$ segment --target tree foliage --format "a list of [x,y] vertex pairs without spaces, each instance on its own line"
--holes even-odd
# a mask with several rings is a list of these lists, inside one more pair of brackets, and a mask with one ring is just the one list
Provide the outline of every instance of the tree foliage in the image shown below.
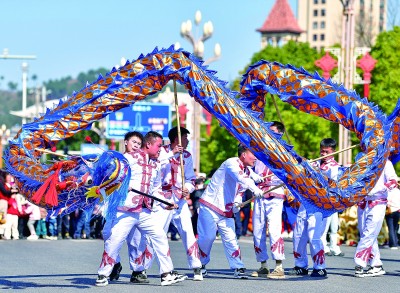
[[[218,168],[227,158],[237,156],[237,151],[238,141],[223,127],[219,123],[217,119],[212,119],[211,134],[204,142],[201,142],[200,155],[200,166],[201,172],[205,172],[208,174],[214,169]],[[202,137],[206,137],[205,133],[202,131]]]
[[378,37],[375,45],[372,49],[371,54],[377,61],[376,65],[372,73],[372,78],[370,86],[370,100],[377,104],[388,114],[392,112],[395,106],[397,101],[400,97],[400,27],[397,26],[391,31],[381,33]]
[[54,99],[59,98],[66,96],[71,96],[74,91],[78,91],[85,87],[87,82],[91,83],[95,82],[100,74],[104,75],[109,71],[104,68],[100,68],[96,70],[90,70],[85,73],[80,73],[76,79],[74,79],[70,76],[64,77],[60,79],[52,80],[48,80],[50,81],[44,83],[47,89],[51,90],[51,95]]

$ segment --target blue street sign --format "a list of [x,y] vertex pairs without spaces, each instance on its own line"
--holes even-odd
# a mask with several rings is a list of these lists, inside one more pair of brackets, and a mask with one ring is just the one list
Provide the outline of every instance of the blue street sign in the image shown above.
[[161,134],[164,139],[168,139],[168,132],[171,127],[171,113],[169,104],[150,103],[142,102],[138,102],[130,106],[109,114],[106,120],[106,137],[109,139],[123,139],[125,134],[129,131],[138,131],[144,134],[150,131],[155,131]]

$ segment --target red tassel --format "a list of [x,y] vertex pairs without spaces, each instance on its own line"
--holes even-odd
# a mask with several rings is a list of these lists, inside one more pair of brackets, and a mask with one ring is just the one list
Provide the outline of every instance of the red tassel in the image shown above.
[[61,170],[62,164],[57,164],[55,172],[50,176],[47,179],[43,184],[36,192],[32,197],[31,200],[35,203],[39,204],[44,196],[46,204],[50,205],[51,206],[57,206],[58,204],[58,198],[57,194],[56,185],[58,182],[58,178],[60,170]]

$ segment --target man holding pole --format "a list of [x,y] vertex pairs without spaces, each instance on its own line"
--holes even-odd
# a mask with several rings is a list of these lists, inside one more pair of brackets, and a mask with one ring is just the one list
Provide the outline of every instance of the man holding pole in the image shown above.
[[[174,127],[169,131],[168,136],[171,144],[162,146],[159,159],[161,163],[162,181],[162,193],[166,200],[170,200],[178,206],[178,209],[172,210],[167,210],[158,205],[154,205],[154,210],[157,220],[163,227],[166,235],[171,222],[176,227],[181,237],[187,256],[189,268],[194,270],[193,281],[202,281],[201,264],[199,256],[199,250],[197,242],[195,238],[191,221],[191,213],[186,199],[190,197],[190,193],[195,190],[195,181],[196,177],[194,172],[192,156],[189,152],[185,150],[188,144],[188,137],[189,131],[183,127]],[[139,242],[135,234],[135,239],[131,239],[136,243],[140,243],[141,250],[136,251],[137,255],[130,254],[131,266],[135,269],[133,271],[147,269],[151,266],[152,261],[142,265],[140,260],[145,259],[146,250],[151,251],[148,246],[142,244],[147,240],[142,236]]]
[[238,157],[234,157],[227,160],[223,163],[214,174],[205,191],[199,201],[200,205],[198,221],[198,241],[202,266],[202,271],[203,275],[207,274],[205,266],[210,260],[210,254],[213,243],[216,237],[216,232],[218,231],[222,239],[226,255],[231,269],[234,269],[234,277],[243,279],[247,278],[241,256],[240,250],[236,236],[233,214],[239,210],[242,199],[241,194],[247,189],[251,190],[255,196],[259,197],[263,196],[263,191],[256,186],[254,181],[250,177],[250,171],[248,167],[253,167],[256,161],[256,157],[244,145],[239,145],[238,150]]
[[[322,236],[325,230],[327,220],[320,212],[310,213],[301,205],[298,211],[294,233],[293,242],[293,252],[295,260],[295,267],[288,273],[291,275],[308,275],[308,267],[307,244],[308,242],[310,245],[310,251],[313,262],[313,270],[310,277],[323,278],[327,276],[324,247]],[[324,138],[320,144],[320,154],[323,156],[318,159],[311,161],[314,167],[318,169],[329,178],[333,180],[337,180],[339,166],[334,159],[333,155],[335,154],[336,142],[333,138]]]
[[[101,263],[98,272],[98,277],[96,281],[96,286],[104,286],[108,285],[108,278],[114,266],[123,242],[127,239],[129,233],[137,228],[144,235],[149,237],[159,261],[162,286],[169,285],[181,281],[173,272],[173,266],[169,251],[168,239],[162,228],[159,224],[151,211],[153,200],[159,198],[164,202],[161,190],[161,166],[157,159],[159,156],[162,145],[162,136],[156,132],[151,131],[144,136],[143,146],[141,150],[131,152],[124,154],[129,163],[131,170],[131,178],[129,184],[130,190],[126,199],[125,203],[117,208],[116,216],[108,222],[109,227],[109,231],[104,242],[104,251]],[[152,197],[143,196],[147,194],[151,195]],[[171,207],[177,207],[173,203]]]
[[[257,161],[255,167],[255,173],[264,177],[266,180],[258,185],[265,193],[264,197],[255,199],[252,219],[253,227],[253,233],[254,247],[257,261],[261,263],[260,269],[252,273],[252,277],[266,277],[272,279],[281,279],[285,278],[282,262],[285,258],[284,251],[284,242],[281,231],[282,227],[282,215],[283,203],[285,196],[285,191],[283,186],[269,193],[270,189],[279,185],[282,185],[282,181],[278,179],[264,163]],[[270,274],[267,263],[268,257],[266,241],[266,234],[267,226],[270,242],[271,252],[272,256],[276,263],[275,269]],[[270,126],[270,130],[281,135],[285,132],[285,127],[281,122],[273,121]]]
[[169,131],[168,136],[170,140],[170,144],[163,147],[160,154],[160,160],[162,167],[162,189],[164,197],[168,200],[172,199],[174,203],[178,205],[178,209],[172,210],[166,210],[159,207],[155,208],[159,219],[164,225],[164,230],[166,233],[171,222],[177,228],[186,252],[188,261],[189,268],[194,270],[194,274],[193,280],[198,281],[204,280],[201,273],[201,264],[199,256],[199,251],[197,241],[194,235],[191,219],[191,213],[187,201],[191,194],[195,189],[195,182],[196,176],[194,172],[192,155],[186,150],[189,141],[188,138],[189,131],[184,127],[180,127],[180,136],[179,138],[178,127],[174,127]]

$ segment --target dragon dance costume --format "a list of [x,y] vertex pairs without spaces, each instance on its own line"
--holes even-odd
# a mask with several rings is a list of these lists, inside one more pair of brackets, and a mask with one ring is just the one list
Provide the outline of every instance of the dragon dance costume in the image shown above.
[[[44,151],[53,150],[56,142],[69,138],[110,114],[160,92],[172,79],[184,85],[191,96],[240,142],[244,145],[280,179],[284,182],[294,197],[301,202],[307,214],[320,215],[325,217],[359,203],[371,192],[383,171],[387,159],[395,163],[400,159],[400,103],[396,105],[393,113],[387,116],[374,104],[359,96],[354,92],[301,68],[263,60],[249,67],[240,84],[240,94],[226,87],[226,82],[220,80],[195,56],[182,50],[175,50],[172,45],[169,49],[155,50],[146,55],[140,55],[137,59],[109,72],[63,100],[30,123],[26,123],[11,141],[4,155],[6,168],[15,177],[19,191],[30,200],[45,208],[52,214],[66,214],[78,209],[88,209],[104,200],[108,207],[120,206],[128,194],[126,180],[130,171],[125,158],[113,151],[83,156],[70,156],[61,161],[44,163],[40,159]],[[277,95],[280,99],[301,111],[343,126],[354,133],[359,140],[362,153],[348,169],[335,180],[331,180],[319,170],[315,170],[307,161],[296,153],[291,146],[275,136],[269,128],[270,124],[264,120],[265,97],[267,93]],[[229,217],[236,190],[231,190],[239,177],[225,177],[226,170],[220,170],[221,176],[202,198],[203,222],[198,226],[214,223],[220,230],[230,231]],[[203,252],[209,252],[215,235],[202,234],[205,238],[198,243]],[[129,206],[127,211],[119,211],[119,216],[129,214],[144,217],[149,210],[147,206],[141,211]],[[234,264],[241,252],[231,251],[235,256],[228,256],[233,267],[241,263]],[[108,267],[108,262],[115,262],[114,253],[110,259],[106,252],[103,268]],[[211,194],[217,196],[224,204],[217,204]],[[220,189],[222,184],[230,185],[228,181],[232,181],[233,186]],[[237,245],[231,245],[228,251],[239,249]],[[115,215],[107,214],[106,219],[113,219]],[[201,261],[208,262],[206,254]],[[210,216],[206,221],[205,212]],[[135,224],[127,223],[126,228]],[[172,264],[164,264],[169,268]]]

